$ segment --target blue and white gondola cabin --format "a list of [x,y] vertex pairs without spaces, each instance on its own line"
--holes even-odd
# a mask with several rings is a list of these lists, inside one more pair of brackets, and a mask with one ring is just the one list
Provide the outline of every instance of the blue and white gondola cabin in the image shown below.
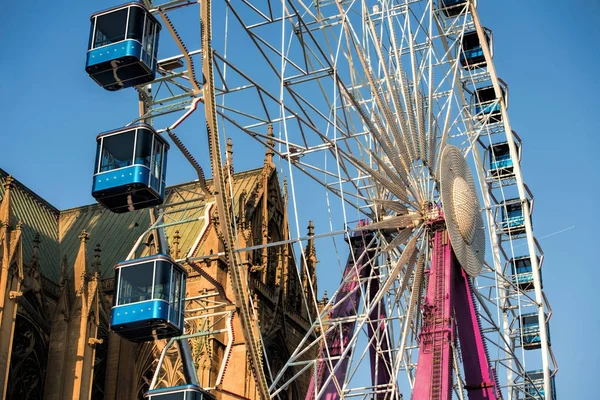
[[502,214],[501,232],[506,234],[515,235],[524,233],[526,230],[522,204],[519,198],[511,199],[505,201],[501,204]]
[[86,65],[86,71],[94,81],[107,90],[113,91],[154,81],[156,74],[159,33],[161,29],[160,23],[148,11],[143,4],[136,2],[131,2],[107,10],[96,13],[91,16],[91,29],[88,47]]
[[[476,30],[464,34],[461,44],[460,62],[463,67],[471,69],[476,68],[483,68],[486,66],[486,62],[483,50]],[[491,35],[490,31],[484,28],[487,43],[491,52],[491,43],[490,39]]]
[[439,0],[439,7],[441,7],[445,15],[449,17],[453,17],[459,15],[464,9],[467,2],[466,0]]
[[[539,349],[541,345],[540,327],[537,313],[532,313],[528,314],[523,314],[521,317],[521,327],[522,345],[525,350]],[[548,327],[546,326],[548,341],[550,341],[550,337]]]
[[[520,290],[529,291],[534,289],[534,283],[532,265],[531,260],[529,256],[525,256],[516,258],[510,260],[510,262],[512,273],[512,279],[514,284],[518,286]],[[540,281],[541,279],[541,268],[540,270]],[[538,261],[539,264],[539,258]]]
[[513,176],[514,176],[513,161],[511,157],[508,142],[504,142],[491,145],[488,149],[488,153],[490,161],[490,172],[493,177],[507,178]]
[[103,133],[97,136],[97,148],[92,195],[100,203],[113,212],[120,213],[162,204],[164,200],[166,181],[166,167],[169,145],[151,126],[144,124],[140,124]]
[[528,371],[527,375],[531,381],[526,381],[524,389],[526,396],[522,399],[549,400],[556,400],[556,395],[555,380],[554,371],[550,371],[551,376],[550,381],[550,389],[551,391],[550,396],[546,396],[544,385],[544,378],[542,370],[537,370],[533,371]]
[[199,386],[191,384],[190,384],[167,388],[153,389],[145,393],[144,398],[150,400],[215,400],[215,397],[211,394],[200,388]]
[[116,286],[111,315],[111,321],[110,328],[118,335],[133,342],[142,342],[182,335],[184,323],[184,306],[187,272],[169,256],[158,254],[153,256],[122,262],[115,266],[115,278]]
[[[500,102],[498,102],[493,85],[485,87],[478,88],[473,95],[472,100],[474,104],[474,112],[477,117],[484,122],[489,123],[499,122],[502,120]],[[506,92],[504,88],[501,87],[503,99],[506,101]]]

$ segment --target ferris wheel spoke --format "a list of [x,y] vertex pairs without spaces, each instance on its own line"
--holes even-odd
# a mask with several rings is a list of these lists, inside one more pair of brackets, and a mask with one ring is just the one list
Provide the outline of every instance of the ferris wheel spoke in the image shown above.
[[374,222],[368,225],[361,227],[357,228],[357,230],[382,230],[386,231],[391,230],[402,229],[417,225],[422,221],[420,215],[413,215],[409,214],[407,215],[395,216],[391,216],[382,220],[378,222]]
[[370,167],[364,162],[349,154],[348,157],[352,160],[354,164],[359,166],[362,170],[369,174],[377,183],[391,192],[397,198],[406,203],[410,203],[405,193],[405,185],[398,185],[389,180],[388,177],[383,175]]
[[402,170],[392,170],[385,161],[372,151],[371,152],[372,158],[380,169],[381,169],[385,172],[386,176],[399,186],[405,188],[404,193],[410,192],[411,195],[414,202],[418,202],[423,199],[423,189],[419,190],[419,186],[417,184],[417,178],[411,174],[406,173]]
[[408,208],[404,205],[403,205],[396,201],[391,200],[374,198],[373,202],[379,206],[397,213],[397,214],[402,215],[408,213]]
[[413,232],[413,229],[409,228],[405,228],[405,229],[400,230],[392,240],[392,241],[387,244],[383,251],[386,253],[393,250],[397,248],[402,244],[406,243],[410,236]]
[[[392,131],[396,140],[396,146],[394,146],[387,135],[383,132],[377,134],[378,144],[381,145],[389,159],[395,161],[395,165],[397,170],[409,171],[409,161],[406,157],[408,152],[411,160],[415,160],[414,152],[406,151],[404,144],[393,114],[388,105],[387,100],[383,99],[377,85],[371,69],[368,65],[363,50],[356,42],[355,38],[347,33],[347,37],[349,36],[363,68],[363,73],[367,78],[376,104],[384,120],[379,120],[377,126],[380,127],[386,127]],[[393,151],[394,147],[399,148],[399,152]],[[362,119],[365,120],[368,118],[365,114]],[[345,21],[343,26],[348,27]],[[354,100],[355,107],[358,106]],[[388,89],[391,89],[388,84]]]
[[[409,151],[412,146],[406,146],[402,133],[404,133],[405,137],[411,138],[411,128],[405,119],[405,114],[398,96],[395,84],[392,80],[389,73],[381,47],[383,46],[378,39],[372,19],[368,16],[368,20],[371,33],[371,37],[374,42],[374,47],[377,53],[378,57],[383,73],[386,86],[391,99],[391,102],[395,112],[393,114],[395,118],[391,117],[391,121],[388,121],[388,125],[395,140],[395,144],[404,159],[404,164],[408,166],[407,159],[414,161],[417,157],[414,151]],[[400,76],[404,75],[400,64],[396,64],[394,72]],[[394,26],[390,24],[389,28],[391,32],[390,35],[395,38]],[[391,114],[391,109],[386,111]],[[397,119],[398,125],[394,124]],[[410,113],[409,109],[406,113]]]

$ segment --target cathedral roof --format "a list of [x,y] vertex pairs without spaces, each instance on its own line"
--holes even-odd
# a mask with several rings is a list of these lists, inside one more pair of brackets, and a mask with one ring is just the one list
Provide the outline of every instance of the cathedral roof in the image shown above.
[[[63,255],[67,257],[70,273],[80,244],[79,236],[84,229],[89,233],[89,242],[86,248],[86,259],[93,260],[95,247],[99,243],[101,250],[101,264],[100,273],[102,278],[113,277],[113,267],[116,263],[125,259],[136,241],[150,226],[150,210],[141,210],[120,214],[112,213],[98,204],[83,206],[60,211],[19,182],[15,180],[17,189],[13,198],[13,216],[23,221],[24,245],[24,259],[27,263],[31,257],[32,243],[37,231],[41,235],[40,260],[41,274],[52,281],[60,282],[60,265]],[[205,199],[197,181],[166,187],[166,203],[179,203],[170,208],[165,220],[166,224],[184,218],[192,222],[166,227],[166,234],[171,244],[177,230],[180,237],[178,258],[184,258],[195,244],[198,236],[205,224],[205,219],[199,217],[203,216],[212,199]],[[234,203],[237,207],[242,193],[246,193],[246,199],[250,200],[257,187],[263,167],[233,174]],[[148,244],[142,244],[139,248],[138,255],[148,254]],[[0,168],[0,184],[3,183],[8,174]],[[212,188],[212,179],[207,179],[208,187]],[[0,185],[0,200],[5,189]]]
[[[41,242],[40,246],[39,261],[42,274],[49,279],[57,282],[60,275],[60,254],[58,238],[58,228],[60,211],[14,178],[11,192],[12,202],[11,210],[12,218],[11,222],[13,226],[18,220],[22,221],[23,259],[27,264],[31,259],[33,254],[33,243],[36,233],[39,233]],[[4,197],[5,191],[4,184],[9,174],[0,167],[0,202]]]

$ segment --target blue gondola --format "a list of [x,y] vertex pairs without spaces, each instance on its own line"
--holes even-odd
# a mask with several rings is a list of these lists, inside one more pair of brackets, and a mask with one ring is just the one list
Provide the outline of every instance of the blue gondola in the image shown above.
[[140,124],[129,127],[118,129],[100,134],[97,138],[97,149],[92,192],[92,196],[100,203],[113,212],[120,213],[162,204],[164,199],[167,156],[169,145],[151,126],[144,124]]
[[[462,66],[469,69],[476,68],[482,68],[486,66],[486,62],[483,50],[476,30],[464,34],[461,45],[460,61]],[[492,51],[491,40],[491,31],[485,28],[483,28],[488,46]]]
[[[501,108],[496,96],[493,85],[476,89],[472,97],[472,101],[474,104],[474,112],[477,117],[484,122],[489,123],[499,122],[502,121]],[[507,97],[505,88],[501,87],[503,97],[506,104]]]
[[149,390],[144,396],[145,399],[152,400],[215,400],[215,397],[211,394],[202,389],[196,385],[189,384],[173,387]]
[[96,13],[91,16],[91,27],[86,64],[86,72],[101,86],[108,90],[113,91],[153,81],[156,75],[158,40],[161,26],[142,4],[137,2],[131,2],[107,10]]
[[551,376],[550,381],[550,389],[551,391],[550,396],[546,396],[544,385],[544,379],[542,370],[537,370],[533,371],[528,371],[527,375],[531,381],[526,381],[524,389],[525,393],[525,396],[519,398],[522,399],[549,400],[556,400],[556,396],[555,379],[553,371],[550,371]]
[[[521,327],[522,345],[524,349],[528,350],[539,349],[541,345],[540,327],[537,313],[531,313],[529,314],[523,314],[521,317]],[[546,329],[549,345],[550,343],[550,336],[549,331],[547,325]]]
[[490,160],[490,172],[492,176],[497,177],[506,178],[514,176],[513,161],[511,157],[508,142],[492,144],[488,149],[488,152]]
[[446,16],[451,17],[459,15],[463,11],[465,6],[467,2],[466,0],[439,0],[439,6],[443,11]]
[[123,262],[116,265],[114,306],[112,307],[110,328],[116,333],[122,337],[133,342],[140,342],[173,337],[182,334],[184,321],[183,316],[184,311],[185,285],[187,274],[184,269],[168,256],[161,254]]
[[[519,287],[519,289],[526,291],[533,290],[534,286],[533,273],[531,260],[529,256],[525,256],[512,259],[509,262],[511,266],[513,283]],[[540,283],[542,283],[541,280],[541,268],[540,271]]]
[[526,230],[525,225],[525,220],[521,201],[517,198],[508,200],[502,203],[502,220],[500,230],[502,233],[514,235],[525,233]]

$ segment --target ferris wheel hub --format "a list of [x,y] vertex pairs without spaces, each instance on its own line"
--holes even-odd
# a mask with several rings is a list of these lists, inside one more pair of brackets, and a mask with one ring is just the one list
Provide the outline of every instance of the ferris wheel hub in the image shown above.
[[465,243],[471,245],[475,231],[475,226],[478,209],[478,201],[467,182],[462,176],[456,176],[452,186],[452,194],[454,206],[454,217],[460,234]]
[[485,255],[485,239],[483,222],[480,205],[472,175],[462,153],[455,146],[447,145],[444,149],[440,158],[438,173],[443,211],[453,250],[458,260],[467,273],[471,276],[477,276],[481,271]]

